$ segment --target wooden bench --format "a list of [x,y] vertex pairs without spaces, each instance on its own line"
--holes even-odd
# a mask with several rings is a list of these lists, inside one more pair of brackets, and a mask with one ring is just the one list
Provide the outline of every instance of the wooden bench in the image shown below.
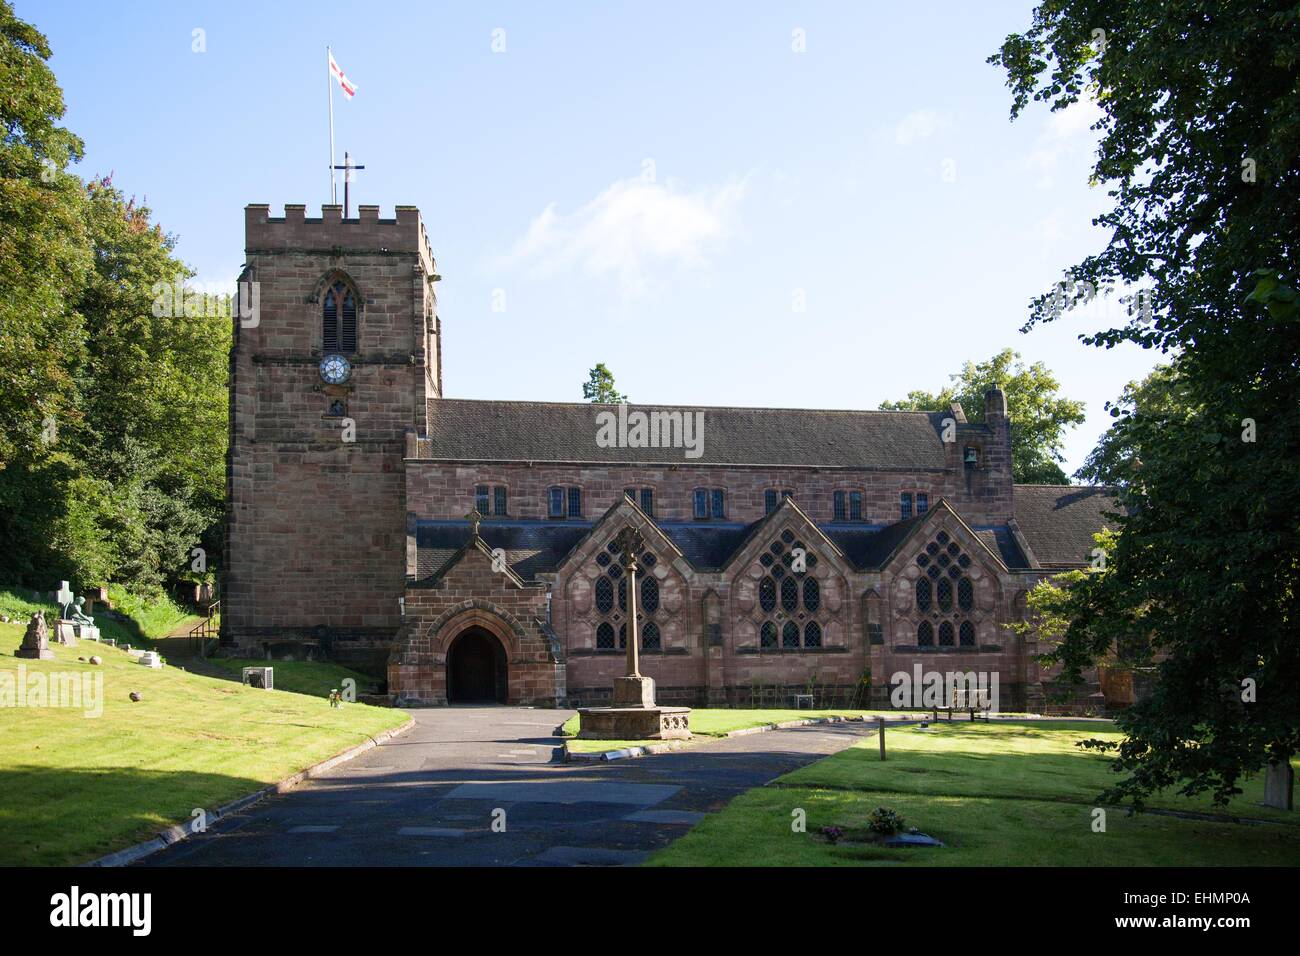
[[968,711],[970,721],[974,722],[977,714],[982,714],[986,722],[991,712],[992,703],[988,689],[960,687],[952,687],[947,702],[934,706],[934,720],[938,720],[941,711],[948,713],[948,720],[951,721],[953,712]]

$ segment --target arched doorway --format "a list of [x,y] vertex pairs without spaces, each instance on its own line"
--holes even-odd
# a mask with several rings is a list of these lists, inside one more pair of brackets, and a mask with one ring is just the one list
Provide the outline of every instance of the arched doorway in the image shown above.
[[447,663],[448,703],[505,703],[507,698],[507,667],[504,649],[496,637],[481,627],[474,626],[467,629],[455,638],[448,653]]

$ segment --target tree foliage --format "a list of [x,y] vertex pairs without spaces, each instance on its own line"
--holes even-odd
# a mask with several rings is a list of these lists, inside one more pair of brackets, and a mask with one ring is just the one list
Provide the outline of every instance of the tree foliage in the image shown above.
[[62,94],[46,63],[51,51],[38,31],[15,18],[10,4],[0,0],[0,117],[7,128],[0,155],[0,314],[0,581],[47,588],[63,578],[82,586],[118,581],[150,591],[189,568],[191,550],[202,541],[215,560],[224,491],[227,402],[225,386],[232,319],[218,307],[195,310],[158,309],[159,290],[190,276],[148,209],[123,196],[107,176],[84,183],[64,168],[81,154],[81,142],[56,124],[63,111]]
[[[1108,236],[1102,249],[1066,271],[1067,307],[1083,293],[1143,290],[1147,302],[1120,326],[1093,331],[1083,341],[1108,348],[1125,341],[1168,352],[1175,367],[1125,394],[1113,411],[1117,422],[1086,468],[1117,481],[1124,510],[1105,571],[1071,583],[1063,616],[1069,620],[1055,655],[1069,676],[1108,654],[1121,638],[1146,646],[1158,669],[1153,693],[1118,718],[1127,738],[1117,747],[1116,769],[1127,776],[1104,796],[1142,802],[1151,792],[1177,784],[1186,793],[1211,792],[1220,803],[1238,791],[1240,777],[1296,752],[1300,734],[1300,656],[1296,603],[1300,588],[1300,318],[1296,306],[1297,240],[1300,235],[1300,9],[1292,2],[1267,0],[1226,9],[1194,0],[1055,0],[1038,5],[1028,32],[1009,36],[991,61],[1006,68],[1015,117],[1034,100],[1062,110],[1086,95],[1102,107],[1094,181],[1107,185],[1113,206],[1097,220]],[[1059,284],[1031,302],[1027,329],[1058,317]]]
[[589,372],[589,380],[583,384],[583,398],[593,403],[617,404],[629,401],[627,396],[617,391],[613,375],[603,362],[598,364]]
[[91,263],[85,238],[84,197],[80,182],[64,168],[82,156],[82,142],[59,124],[65,110],[61,91],[46,62],[52,54],[44,37],[30,25],[16,18],[7,0],[0,0],[0,125],[0,290],[0,469],[6,468],[16,455],[39,448],[52,420],[69,417],[76,405],[75,387],[68,369],[77,361],[82,344],[79,324],[66,299],[66,290],[79,288]]
[[881,410],[946,410],[952,402],[960,402],[968,422],[983,422],[985,392],[994,387],[1004,388],[1012,428],[1012,453],[1013,479],[1019,483],[1068,484],[1068,479],[1059,464],[1063,459],[1062,447],[1064,431],[1085,421],[1084,403],[1059,396],[1059,383],[1051,371],[1040,361],[1026,367],[1017,352],[1007,347],[984,362],[965,362],[960,372],[951,376],[952,383],[936,393],[912,390],[904,400],[881,403]]

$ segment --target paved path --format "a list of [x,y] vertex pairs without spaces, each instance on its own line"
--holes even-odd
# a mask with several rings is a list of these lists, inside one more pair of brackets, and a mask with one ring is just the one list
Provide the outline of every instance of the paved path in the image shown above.
[[[819,725],[712,741],[671,753],[595,765],[554,763],[561,742],[550,733],[573,712],[499,707],[417,709],[415,728],[287,793],[270,798],[142,861],[142,865],[254,866],[357,865],[630,865],[680,836],[707,812],[718,810],[738,794],[847,746],[872,732],[872,725],[861,723]],[[493,818],[505,814],[505,832],[493,832]]]

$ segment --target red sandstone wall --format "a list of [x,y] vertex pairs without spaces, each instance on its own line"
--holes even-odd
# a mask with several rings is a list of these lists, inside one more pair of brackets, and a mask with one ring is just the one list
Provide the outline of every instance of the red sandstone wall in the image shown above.
[[[265,206],[249,206],[246,218],[246,257],[261,298],[258,317],[237,326],[232,358],[231,446],[228,473],[227,563],[223,585],[223,644],[252,653],[283,641],[320,641],[332,656],[357,660],[378,657],[400,624],[398,600],[404,589],[405,518],[403,460],[406,431],[425,427],[427,360],[435,301],[427,278],[434,268],[417,211],[400,206],[396,221],[379,220],[376,207],[362,207],[359,221],[340,222],[337,207],[326,207],[324,221],[305,220],[302,207],[287,207],[285,220],[271,219]],[[353,279],[361,296],[353,376],[343,389],[330,393],[317,374],[321,354],[320,285],[337,268]],[[325,415],[334,397],[346,400],[346,416],[355,422],[355,442],[345,442],[341,420]]]
[[927,493],[932,508],[941,496],[949,498],[970,524],[1003,524],[1011,514],[1010,481],[993,485],[980,474],[971,480],[975,493],[967,492],[965,472],[829,472],[810,468],[750,469],[727,466],[643,466],[629,467],[504,464],[460,464],[407,460],[407,507],[421,518],[461,518],[474,504],[475,484],[505,485],[508,489],[511,517],[546,518],[546,490],[553,485],[582,486],[584,518],[593,520],[623,497],[623,489],[650,487],[655,490],[655,518],[672,521],[692,520],[693,490],[698,487],[727,489],[727,521],[749,523],[765,515],[764,491],[770,488],[793,490],[799,507],[816,522],[825,523],[833,520],[833,491],[862,489],[864,523],[888,524],[900,519],[899,495],[902,491]]

